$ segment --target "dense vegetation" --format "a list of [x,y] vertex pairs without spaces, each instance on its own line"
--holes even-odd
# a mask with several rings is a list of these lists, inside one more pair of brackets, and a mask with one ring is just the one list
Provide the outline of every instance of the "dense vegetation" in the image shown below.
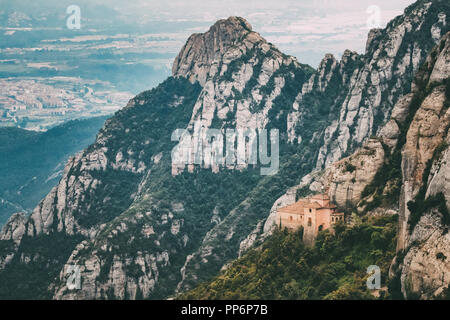
[[[379,266],[382,272],[381,279],[383,288],[387,285],[387,275],[390,264],[395,254],[397,216],[367,217],[365,221],[352,227],[337,224],[335,235],[328,231],[320,232],[313,248],[305,247],[302,241],[302,229],[294,233],[278,230],[259,248],[251,250],[243,257],[232,263],[228,268],[217,277],[180,296],[179,299],[374,299],[366,285],[367,275],[366,271],[368,266],[373,265]],[[382,290],[379,298],[389,298],[390,294]]]
[[[5,269],[0,271],[0,300],[5,299],[28,299],[32,300],[41,299],[49,299],[52,297],[48,289],[49,280],[58,276],[62,265],[66,262],[69,257],[73,247],[84,238],[81,236],[69,236],[59,233],[52,233],[49,235],[42,235],[33,238],[26,236],[22,241],[20,249],[9,266]],[[21,259],[26,259],[30,261],[26,264],[22,263]]]

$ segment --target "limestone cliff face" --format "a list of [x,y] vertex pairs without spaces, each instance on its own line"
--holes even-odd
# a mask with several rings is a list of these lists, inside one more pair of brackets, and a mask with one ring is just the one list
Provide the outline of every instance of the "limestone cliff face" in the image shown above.
[[[430,174],[428,180],[428,185],[427,190],[426,197],[432,196],[442,192],[445,196],[447,207],[450,207],[450,183],[449,185],[450,177],[450,167],[449,169],[450,162],[448,161],[450,158],[450,150],[448,147],[442,151],[440,158],[439,158],[434,161],[430,170]],[[449,138],[448,133],[444,143],[444,145],[449,144]]]
[[[423,2],[419,5],[412,6],[406,10],[405,15],[397,18],[384,30],[377,29],[370,32],[366,48],[366,57],[353,57],[359,67],[353,70],[358,75],[351,82],[351,88],[362,79],[363,71],[377,79],[374,93],[386,90],[382,95],[383,99],[374,99],[374,94],[362,103],[358,95],[352,97],[356,103],[349,109],[349,98],[340,108],[346,115],[337,119],[325,130],[323,151],[326,157],[319,155],[317,165],[318,170],[304,177],[300,184],[291,189],[278,199],[274,206],[278,203],[285,205],[295,202],[295,194],[298,189],[304,192],[319,192],[328,187],[330,197],[336,201],[341,208],[356,206],[359,212],[365,208],[361,200],[370,202],[374,199],[369,195],[366,199],[362,199],[362,192],[373,180],[378,171],[390,160],[390,155],[394,153],[400,139],[403,145],[402,128],[410,125],[408,118],[411,112],[415,88],[415,83],[408,84],[408,80],[404,82],[407,87],[412,86],[413,92],[402,95],[400,80],[396,72],[406,72],[411,80],[414,73],[420,73],[418,69],[435,43],[444,46],[439,38],[429,36],[445,30],[448,7],[437,7],[438,2]],[[420,153],[418,166],[422,172],[427,162],[439,143],[442,143],[442,133],[446,126],[446,120],[439,117],[432,122],[412,122],[408,136],[409,152],[415,156]],[[361,125],[370,123],[369,127],[376,126],[371,117],[385,107],[387,103],[393,104],[393,108],[387,108],[388,112],[378,113],[389,120],[383,120],[372,133],[377,133],[378,139],[369,139],[361,148],[348,157],[338,161],[344,150],[351,150],[349,142],[360,138],[354,133],[362,132]],[[408,213],[406,204],[413,197],[403,190],[400,203],[373,210],[374,214],[389,214],[400,213],[400,227],[399,246],[403,246],[403,241],[408,236],[404,234],[407,227]],[[427,64],[433,59],[433,68],[429,70],[427,82],[436,83],[445,79],[448,68],[448,57],[444,51],[432,58],[428,57]],[[263,228],[259,225],[240,246],[245,250],[271,233],[274,223],[275,210],[272,211]],[[429,108],[440,109],[445,99],[442,86],[436,88],[425,100],[423,110],[418,112],[418,117],[427,117],[423,113],[431,114]],[[416,32],[433,40],[425,50],[417,50],[417,43],[407,43],[410,38],[409,32]],[[326,74],[317,72],[303,88],[302,93],[298,95],[294,109],[298,109],[309,92],[314,92],[312,83],[315,77]],[[442,169],[439,178],[434,178],[436,182],[434,189],[446,190],[445,184],[446,178]],[[337,70],[338,63],[331,56],[327,56],[321,64],[330,66],[327,70]],[[415,176],[418,182],[415,193],[420,187],[421,173],[413,174],[409,171],[408,176]],[[435,19],[435,23],[416,23],[426,16]],[[354,114],[376,107],[361,119]],[[416,134],[422,141],[421,146],[416,150],[417,139],[412,138],[415,129]],[[360,127],[351,133],[345,131],[349,124]],[[318,81],[316,87],[319,91],[326,86],[323,81]],[[383,194],[390,189],[395,181],[388,181]],[[365,90],[374,85],[369,81],[361,87]],[[404,150],[403,164],[408,161],[408,152]],[[398,82],[394,89],[390,85],[394,80]],[[427,156],[422,153],[426,148],[430,148]],[[382,74],[377,66],[384,66]],[[345,118],[349,115],[353,113],[348,122]],[[420,127],[424,134],[417,134]],[[433,110],[434,114],[439,114],[439,110]],[[352,56],[349,51],[344,56]],[[300,135],[292,139],[301,139]],[[326,170],[320,170],[325,164]]]
[[[345,99],[345,95],[349,88],[354,85],[355,78],[364,62],[362,56],[347,49],[339,62],[332,54],[327,54],[321,62],[316,73],[303,85],[294,102],[288,118],[288,129],[289,141],[299,143],[304,139],[309,137],[303,131],[302,121],[309,112],[311,108],[316,107],[321,109],[322,117],[330,122],[329,127],[337,126],[338,120],[331,111],[339,113],[340,104]],[[331,139],[332,133],[329,129],[314,138],[314,142],[321,145],[326,141]],[[327,96],[326,101],[321,101],[323,96]],[[326,112],[330,112],[329,116]],[[321,161],[319,156],[319,163]]]
[[[421,87],[415,86],[414,88],[416,95],[421,94],[420,90],[424,90],[425,87],[429,91],[425,97],[421,99],[420,106],[416,112],[407,132],[406,141],[402,153],[402,171],[404,184],[402,189],[401,200],[401,221],[398,249],[403,249],[407,247],[408,237],[406,230],[409,216],[409,211],[406,204],[416,196],[423,184],[424,172],[426,168],[428,161],[432,160],[435,149],[443,142],[447,134],[448,126],[449,122],[446,103],[446,88],[443,82],[449,77],[449,63],[444,61],[449,57],[447,37],[442,40],[442,45],[435,49],[428,58],[424,66],[424,71],[418,75],[417,82],[421,82]],[[431,77],[433,75],[440,74],[440,76]]]
[[1,236],[0,240],[11,240],[16,244],[18,244],[26,231],[25,228],[25,224],[26,218],[25,214],[21,213],[16,213],[9,219],[7,224],[4,227],[1,234],[0,235]]
[[[225,20],[219,20],[208,32],[191,36],[175,61],[173,71],[174,77],[185,77],[192,81],[199,81],[203,89],[194,107],[190,122],[186,129],[194,136],[205,138],[203,128],[209,128],[222,130],[226,127],[238,129],[266,129],[275,118],[286,118],[287,112],[278,109],[285,106],[275,106],[277,100],[286,99],[287,94],[292,95],[288,91],[299,86],[306,82],[313,71],[311,67],[300,64],[295,58],[284,54],[258,34],[252,30],[250,25],[244,19],[237,17],[231,17]],[[192,173],[194,162],[187,165],[173,165],[173,173],[178,174],[188,167]],[[200,167],[209,167],[210,163],[203,163]],[[197,148],[192,144],[192,149]]]
[[[103,129],[98,136],[96,143],[87,150],[69,159],[66,165],[60,182],[39,204],[28,218],[16,215],[12,217],[0,234],[0,239],[6,241],[12,239],[16,244],[20,243],[23,237],[32,238],[57,233],[69,236],[79,235],[86,238],[93,238],[101,229],[103,223],[107,222],[110,217],[118,214],[124,207],[120,205],[116,207],[117,201],[112,198],[116,196],[117,187],[106,184],[102,178],[114,172],[124,172],[124,179],[127,175],[132,181],[141,175],[145,167],[142,154],[137,158],[132,156],[132,147],[124,146],[128,152],[127,156],[122,156],[123,149],[116,150],[117,156],[112,159],[106,155],[110,149],[107,145],[109,131]],[[113,122],[109,120],[105,125],[112,131],[116,131]],[[128,203],[132,202],[130,196],[134,189],[130,189],[122,195],[129,198]],[[94,198],[98,200],[90,202],[85,200]],[[89,215],[95,215],[90,219],[85,218]],[[104,198],[98,198],[100,193]],[[15,231],[11,231],[14,226]]]
[[[339,62],[330,54],[324,58],[317,71],[300,87],[286,118],[286,130],[288,142],[297,143],[308,148],[312,145],[321,146],[314,161],[316,170],[324,169],[344,156],[353,152],[372,136],[382,130],[383,143],[395,145],[399,132],[398,124],[393,122],[387,124],[394,106],[398,104],[397,117],[404,117],[407,110],[403,109],[408,97],[401,99],[403,95],[409,93],[413,76],[425,59],[427,54],[436,43],[431,36],[431,27],[443,17],[440,13],[449,11],[448,5],[442,1],[426,2],[420,1],[405,10],[405,14],[398,17],[389,23],[386,29],[371,32],[367,45],[368,50],[365,55],[359,55],[351,51],[346,51]],[[231,211],[223,221],[212,229],[203,240],[202,246],[190,256],[186,263],[183,280],[179,285],[180,290],[189,288],[214,261],[225,259],[223,251],[229,247],[232,239],[240,237],[239,253],[241,253],[267,235],[275,210],[268,210],[269,218],[263,216],[253,223],[254,228],[244,236],[239,232],[241,224],[256,215],[252,210],[251,199],[246,199],[237,210]],[[335,181],[333,185],[337,200],[346,203],[348,198],[356,202],[359,195],[384,161],[382,144],[372,144],[369,148],[378,147],[374,151],[375,159],[367,159],[370,164],[360,172],[369,175],[358,181],[350,172],[344,173],[342,169],[335,170],[333,174]],[[295,201],[286,192],[277,202]],[[440,29],[442,35],[448,28],[448,23]],[[220,251],[218,244],[224,248]]]
[[[30,247],[21,244],[47,238],[70,239],[78,244],[69,255],[58,260],[59,277],[51,286],[52,295],[57,299],[76,298],[111,298],[164,297],[173,292],[185,261],[197,244],[190,241],[202,235],[184,227],[185,219],[191,226],[196,220],[193,208],[198,201],[193,201],[185,214],[183,201],[177,202],[172,209],[165,212],[165,206],[154,199],[155,185],[154,174],[167,180],[166,186],[173,182],[170,173],[165,170],[170,161],[171,134],[175,129],[184,128],[195,132],[200,126],[221,129],[226,126],[237,128],[265,128],[272,120],[286,118],[285,106],[273,108],[275,98],[291,99],[289,91],[305,82],[313,71],[310,67],[300,64],[293,58],[285,55],[268,43],[242,18],[231,17],[217,22],[207,33],[191,37],[174,63],[174,78],[151,92],[145,92],[131,100],[127,106],[107,122],[92,146],[69,161],[60,182],[39,205],[28,219],[22,220],[16,246],[3,255],[5,268],[29,261],[47,263],[46,257],[36,254]],[[81,292],[72,292],[65,287],[66,265],[79,264],[85,283]],[[210,210],[212,227],[220,221],[218,210]],[[2,239],[6,242],[11,239],[12,233],[5,229]],[[211,194],[210,204],[218,198]],[[138,243],[131,249],[127,249],[130,243]],[[184,79],[188,79],[192,85],[186,85]],[[172,270],[178,267],[177,274]],[[137,278],[136,273],[143,275]]]
[[[347,79],[347,83],[340,87],[341,95],[333,102],[338,105],[339,114],[326,129],[317,163],[317,169],[321,169],[338,160],[347,153],[352,152],[367,138],[378,133],[381,127],[389,118],[393,107],[401,96],[407,93],[413,76],[439,38],[430,35],[443,35],[449,30],[448,11],[448,5],[440,1],[421,1],[407,8],[404,14],[391,21],[384,30],[374,30],[370,32],[365,55],[356,58],[348,56],[360,62],[355,70],[342,79]],[[303,97],[309,93],[312,88],[305,85],[298,99],[301,108]],[[347,59],[345,54],[343,60]]]
[[[277,208],[295,203],[297,199],[297,192],[300,191],[305,194],[320,193],[327,189],[330,198],[343,210],[349,211],[354,208],[360,212],[365,210],[366,206],[363,201],[372,201],[372,193],[363,197],[364,190],[373,180],[378,171],[386,164],[389,155],[393,153],[399,141],[400,135],[400,126],[404,126],[410,111],[410,106],[413,94],[411,93],[400,98],[392,110],[390,119],[380,130],[379,136],[370,139],[351,155],[333,163],[323,170],[315,170],[302,178],[299,184],[288,189],[273,205],[268,218],[261,221],[249,236],[241,243],[240,254],[261,242],[272,233],[276,225],[275,221]],[[398,204],[389,207],[377,208],[366,213],[373,214],[398,214]],[[386,188],[392,187],[388,184]]]
[[[406,181],[401,200],[399,240],[398,247],[405,256],[400,262],[402,292],[406,298],[418,297],[428,299],[438,296],[450,285],[450,280],[448,276],[448,263],[445,258],[450,254],[450,239],[448,235],[448,226],[442,220],[442,216],[448,214],[440,208],[433,207],[426,210],[411,232],[410,214],[406,200],[412,201],[417,194],[416,184],[418,176],[424,172],[418,167]],[[448,209],[450,196],[448,189],[448,169],[446,164],[449,152],[448,147],[439,158],[434,160],[428,179],[425,200],[442,193],[445,198],[445,203]],[[417,153],[416,166],[420,166],[419,156],[432,158],[434,154]],[[447,134],[444,140],[448,145],[450,138]],[[447,111],[446,118],[447,127],[450,119]]]
[[[450,118],[449,104],[450,50],[450,33],[447,33],[431,53],[417,76],[413,90],[415,104],[418,105],[408,129],[404,146],[402,152],[402,175],[403,183],[400,199],[398,249],[400,253],[394,265],[400,275],[401,284],[403,295],[408,298],[415,297],[428,299],[440,295],[450,284],[447,274],[448,264],[444,258],[450,254],[449,249],[448,227],[445,222],[446,210],[449,206],[450,195],[448,191],[448,170],[447,166]],[[417,205],[425,203],[438,195],[443,195],[443,203],[439,205],[422,206],[412,214],[410,205],[413,201]]]
[[[391,271],[392,278],[397,271],[403,295],[407,298],[416,298],[429,299],[439,296],[450,284],[450,279],[447,275],[448,271],[449,242],[448,227],[441,218],[447,214],[445,208],[433,206],[422,208],[418,222],[413,222],[408,205],[411,201],[425,201],[441,194],[445,197],[442,205],[450,209],[449,178],[450,167],[448,168],[450,135],[449,130],[450,124],[449,97],[450,53],[449,49],[450,33],[447,33],[430,53],[418,72],[412,86],[412,92],[399,99],[392,111],[390,120],[379,130],[378,138],[369,140],[363,147],[350,156],[332,164],[326,170],[314,172],[304,177],[297,189],[307,188],[309,192],[317,192],[329,187],[329,195],[340,206],[356,205],[359,210],[364,208],[361,195],[365,187],[371,183],[377,173],[396,148],[401,148],[401,160],[402,184],[398,206],[387,208],[378,208],[373,212],[399,213],[398,255]],[[422,191],[424,198],[419,195]],[[371,201],[370,197],[364,200]]]
[[[253,245],[262,241],[273,232],[276,225],[275,219],[277,209],[281,207],[295,203],[297,199],[297,192],[302,191],[305,195],[309,194],[320,193],[326,189],[330,198],[340,209],[349,211],[353,208],[361,208],[360,203],[363,198],[362,194],[367,185],[371,183],[375,175],[382,166],[385,159],[385,151],[379,138],[369,140],[352,155],[330,165],[327,169],[313,172],[303,177],[299,184],[287,190],[274,204],[267,219],[263,225],[259,225],[251,235],[241,243],[240,251],[243,252],[249,249]],[[389,215],[395,213],[395,211],[389,211]]]
[[408,236],[406,232],[409,213],[407,203],[412,200],[417,194],[422,186],[424,172],[428,162],[432,159],[434,151],[442,141],[448,125],[448,119],[443,119],[439,116],[443,108],[445,97],[444,88],[434,88],[431,93],[424,101],[421,107],[416,114],[408,132],[407,139],[403,153],[402,168],[404,180],[404,184],[401,197],[401,206],[402,210],[400,235],[399,240],[399,249],[403,249],[407,246],[408,240]]
[[380,141],[376,139],[371,139],[361,148],[356,152],[350,156],[335,163],[325,170],[324,177],[325,180],[324,187],[328,189],[330,197],[339,207],[343,208],[356,207],[362,198],[362,193],[364,189],[373,179],[376,173],[383,164],[385,155],[385,152]]
[[342,209],[348,209],[357,206],[362,199],[362,193],[364,189],[373,179],[375,175],[383,164],[385,156],[385,152],[380,140],[375,138],[369,140],[359,149],[352,155],[334,163],[324,170],[311,173],[303,178],[299,188],[307,188],[306,192],[319,192],[322,190],[328,190],[329,197]]
[[[397,148],[401,148],[401,160],[402,184],[398,206],[387,208],[377,208],[374,212],[399,213],[398,255],[391,271],[392,278],[397,272],[404,298],[416,298],[429,299],[439,296],[450,284],[447,259],[450,245],[448,233],[448,225],[443,221],[450,207],[449,180],[450,169],[448,165],[450,136],[449,132],[450,122],[449,100],[450,96],[449,80],[450,70],[450,33],[447,33],[430,53],[418,72],[412,86],[412,92],[400,98],[392,110],[390,120],[380,128],[377,139],[371,139],[352,155],[330,165],[326,170],[314,172],[304,177],[296,189],[307,188],[307,192],[318,192],[328,187],[330,196],[342,209],[349,205],[357,206],[357,210],[364,209],[362,202],[362,191],[371,183],[375,176]],[[421,202],[427,201],[440,194],[444,195],[444,203],[421,208],[416,214],[420,214],[417,221],[412,218],[408,204],[412,201]],[[367,201],[372,201],[369,194]]]
[[448,255],[450,252],[450,238],[448,232],[448,228],[442,225],[439,217],[441,213],[437,209],[433,209],[424,214],[415,228],[409,239],[415,243],[408,250],[401,263],[401,274],[400,279],[403,293],[405,298],[410,298],[430,299],[438,297],[450,285]]
[[[149,297],[159,279],[161,271],[170,263],[169,250],[160,250],[142,249],[137,251],[131,250],[126,251],[118,250],[116,243],[121,236],[125,236],[133,243],[133,238],[128,238],[129,229],[139,226],[141,232],[132,236],[136,239],[149,240],[154,233],[153,227],[158,224],[141,223],[147,219],[147,215],[139,214],[129,219],[124,219],[112,229],[98,237],[93,241],[85,240],[77,245],[62,269],[58,278],[50,287],[53,293],[53,298],[58,300],[91,299],[145,299]],[[82,276],[82,290],[70,290],[66,285],[68,277],[67,268],[70,264],[80,266],[80,272]],[[174,227],[177,221],[171,223]],[[172,230],[174,235],[177,233]]]

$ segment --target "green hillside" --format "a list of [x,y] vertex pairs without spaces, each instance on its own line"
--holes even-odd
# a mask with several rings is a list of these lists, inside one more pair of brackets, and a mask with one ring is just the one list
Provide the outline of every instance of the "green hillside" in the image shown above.
[[[335,236],[328,231],[320,233],[313,248],[305,247],[302,241],[302,229],[295,233],[277,230],[261,247],[250,251],[244,256],[236,261],[217,277],[180,296],[179,299],[299,299],[376,299],[366,287],[367,275],[366,271],[368,266],[373,265],[379,266],[381,270],[382,289],[388,285],[386,281],[390,264],[395,253],[397,215],[390,216],[366,218],[366,221],[351,227],[337,224]],[[379,297],[383,299],[397,297],[382,290]]]

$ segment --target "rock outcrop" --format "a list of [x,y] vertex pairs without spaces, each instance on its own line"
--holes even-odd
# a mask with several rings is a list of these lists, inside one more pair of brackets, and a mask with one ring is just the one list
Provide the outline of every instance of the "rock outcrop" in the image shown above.
[[448,147],[450,140],[449,130],[450,124],[449,98],[450,94],[449,81],[450,33],[447,33],[430,54],[421,70],[417,75],[413,89],[414,96],[411,109],[413,116],[407,131],[406,139],[402,152],[402,174],[403,184],[400,197],[398,248],[399,253],[391,271],[391,276],[395,278],[395,272],[400,280],[403,295],[407,298],[418,298],[429,299],[440,295],[450,284],[447,274],[448,264],[445,257],[450,254],[449,245],[447,218],[450,202],[447,161],[449,152]]
[[5,225],[0,233],[0,241],[5,244],[2,251],[0,253],[0,270],[10,263],[14,257],[18,246],[22,238],[26,231],[25,226],[26,221],[26,217],[24,213],[16,213],[10,217],[7,224]]
[[434,68],[444,69],[438,61],[445,61],[445,56],[449,56],[448,47],[448,41],[445,37],[442,41],[443,45],[442,51],[436,48],[428,58],[424,66],[424,72],[419,75],[417,82],[421,82],[420,87],[415,84],[416,101],[425,89],[430,91],[419,101],[420,105],[415,113],[407,132],[405,144],[402,153],[402,167],[403,183],[400,206],[401,208],[399,242],[398,249],[405,249],[408,245],[407,227],[409,218],[408,202],[414,199],[423,185],[424,174],[428,162],[433,160],[433,155],[436,149],[444,140],[446,136],[450,119],[447,109],[446,102],[446,87],[442,82],[448,78],[450,73],[447,71],[447,78],[443,74],[439,80],[435,77],[432,81],[431,76],[434,72]]
[[201,34],[195,34],[191,35],[182,49],[174,61],[172,70],[173,76],[177,77],[181,76],[186,78],[193,82],[197,81],[204,87],[214,61],[221,58],[230,48],[237,44],[247,35],[252,31],[251,25],[245,20],[239,17],[231,17],[227,19],[220,20],[211,27],[208,32]]
[[[293,57],[285,55],[257,33],[251,30],[251,26],[244,19],[237,17],[231,17],[226,20],[219,20],[208,32],[191,36],[175,61],[173,71],[174,77],[185,77],[192,81],[199,81],[203,88],[196,103],[187,129],[192,137],[197,137],[202,141],[201,150],[206,150],[206,129],[215,129],[222,130],[226,127],[235,129],[258,130],[267,128],[273,117],[286,117],[282,110],[276,110],[282,106],[276,105],[276,101],[285,98],[285,92],[296,86],[301,86],[309,77],[313,71],[311,67],[301,64]],[[197,164],[201,167],[208,168],[212,167],[216,173],[219,169],[216,163],[212,163],[207,158],[202,160],[202,164],[196,163],[193,153],[188,163],[174,164],[172,169],[175,176],[187,168],[191,173]],[[189,147],[192,153],[199,148],[196,138],[187,143],[180,143],[176,152],[181,156],[185,149]],[[235,163],[222,165],[230,169],[238,167]],[[240,165],[239,170],[246,166]],[[182,136],[179,141],[184,141]]]
[[[409,93],[413,77],[436,42],[431,36],[431,26],[440,19],[439,13],[448,11],[447,5],[441,1],[434,2],[418,2],[405,10],[405,14],[394,19],[384,30],[373,32],[368,42],[368,50],[364,56],[347,50],[339,62],[330,54],[324,58],[317,71],[301,88],[288,112],[286,119],[286,129],[288,142],[301,144],[305,148],[320,146],[317,158],[314,159],[316,170],[322,170],[346,155],[353,152],[371,137],[383,129],[382,135],[383,143],[393,146],[397,143],[398,136],[397,123],[386,124],[395,105],[398,105],[396,117],[404,117],[408,112],[405,106],[408,97],[401,99],[403,95]],[[238,209],[234,210],[203,239],[203,244],[190,258],[185,267],[185,279],[178,287],[188,289],[214,261],[227,259],[224,249],[230,247],[232,240],[240,234],[236,226],[257,216],[257,220],[249,231],[244,226],[246,236],[239,239],[241,253],[252,244],[258,243],[258,233],[263,238],[266,233],[261,226],[271,220],[257,215],[253,210],[252,198],[242,201]],[[349,194],[348,186],[353,184],[351,173],[347,175],[348,180],[338,181],[336,191],[338,195],[356,199],[358,194],[371,180],[363,178],[354,196]],[[378,144],[378,158],[368,170],[374,175],[383,162],[382,149]],[[388,208],[386,212],[395,213],[398,208]],[[300,177],[308,172],[298,171]],[[304,158],[298,161],[309,162]],[[442,28],[442,34],[448,29]],[[224,250],[217,247],[218,243]]]
[[[431,34],[437,34],[441,36],[447,32],[449,24],[445,14],[448,9],[444,3],[439,1],[427,2],[423,1],[412,5],[405,10],[405,14],[396,18],[383,30],[372,30],[369,34],[365,56],[357,57],[358,67],[352,73],[348,74],[348,83],[339,87],[341,94],[333,103],[337,104],[338,116],[326,129],[316,167],[321,169],[338,160],[347,153],[352,152],[367,138],[378,133],[380,129],[389,119],[393,107],[401,96],[407,93],[412,79],[430,50],[435,45],[439,38],[432,38]],[[300,96],[299,100],[310,92],[311,88],[305,85]],[[409,41],[413,38],[422,39],[419,41]],[[440,27],[436,27],[437,22]]]
[[24,213],[16,213],[10,217],[7,224],[3,228],[0,234],[0,240],[12,240],[15,244],[19,244],[22,238],[26,231],[25,227],[26,217]]
[[438,297],[447,289],[450,283],[450,268],[447,257],[450,252],[450,237],[448,231],[448,227],[442,226],[439,215],[442,214],[437,210],[431,210],[422,217],[410,237],[410,240],[413,244],[409,249],[402,261],[401,275],[400,279],[402,286],[402,292],[406,298],[415,299],[430,299]]

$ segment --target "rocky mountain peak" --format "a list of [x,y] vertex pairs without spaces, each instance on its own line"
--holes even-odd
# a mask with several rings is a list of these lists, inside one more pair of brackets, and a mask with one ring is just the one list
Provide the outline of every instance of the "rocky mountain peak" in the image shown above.
[[199,81],[201,85],[204,85],[210,68],[213,61],[220,57],[230,48],[242,39],[246,35],[252,32],[252,27],[244,18],[232,16],[227,19],[218,20],[206,33],[199,33],[191,35],[173,63],[172,73],[174,77],[181,76],[188,78],[192,82]]

